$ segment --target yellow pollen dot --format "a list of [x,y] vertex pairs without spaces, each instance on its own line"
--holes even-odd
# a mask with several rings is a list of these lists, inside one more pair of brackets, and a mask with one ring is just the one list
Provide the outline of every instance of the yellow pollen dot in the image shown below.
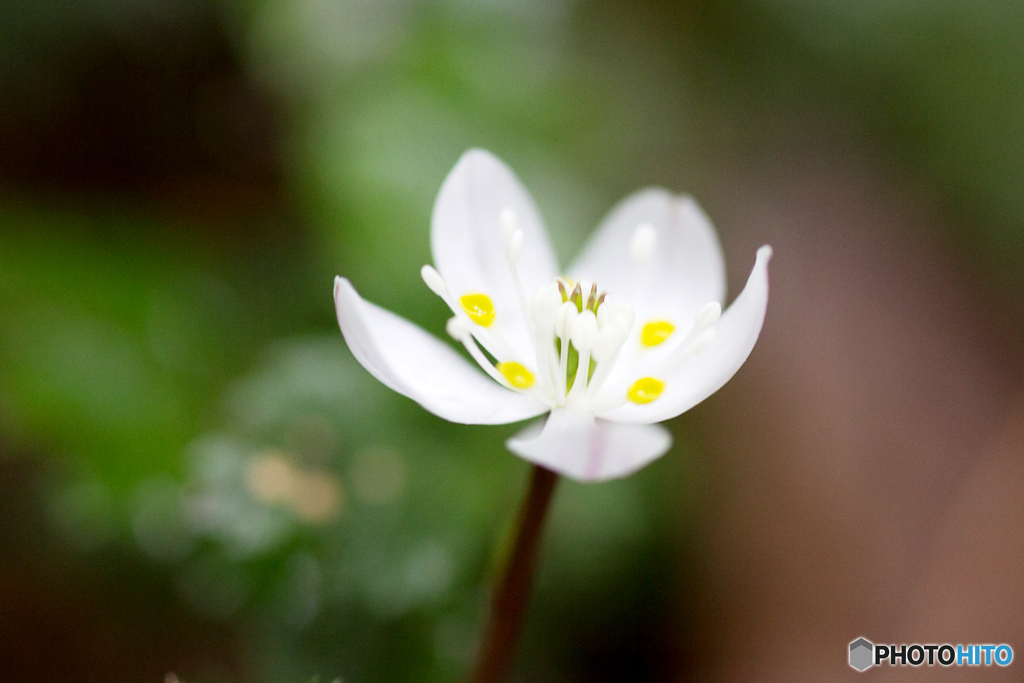
[[521,389],[526,389],[530,387],[534,384],[534,376],[528,369],[518,362],[512,361],[500,363],[496,366],[497,370],[502,374],[513,387]]
[[667,321],[652,321],[644,325],[641,334],[640,341],[643,346],[651,347],[659,345],[669,338],[675,328],[673,324]]
[[462,296],[459,300],[459,304],[473,322],[484,327],[488,327],[493,323],[496,313],[494,305],[490,297],[485,294],[479,293],[470,293]]
[[638,379],[630,388],[627,394],[627,398],[634,403],[639,404],[647,404],[652,402],[660,396],[665,387],[665,382],[661,380],[651,377]]

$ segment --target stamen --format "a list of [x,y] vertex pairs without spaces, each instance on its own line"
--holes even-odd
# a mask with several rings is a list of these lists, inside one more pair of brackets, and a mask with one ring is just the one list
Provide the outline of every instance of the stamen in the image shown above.
[[480,293],[469,293],[461,296],[458,302],[460,306],[473,322],[485,328],[490,326],[494,322],[496,311],[493,303],[488,295]]
[[596,317],[592,311],[585,310],[576,317],[572,324],[571,337],[573,344],[579,349],[592,349],[598,335],[598,325]]
[[518,362],[512,361],[498,363],[496,368],[506,379],[513,387],[520,389],[527,389],[534,385],[534,376],[528,369]]
[[[529,387],[518,387],[497,367],[484,355],[472,333],[469,321],[455,315],[446,322],[446,330],[450,336],[463,344],[469,354],[490,377],[506,388],[527,388]],[[528,370],[514,361],[512,363],[521,368],[533,379]]]
[[458,314],[460,307],[451,295],[442,277],[436,269],[429,265],[424,265],[421,269],[421,277],[434,294],[438,296],[448,305],[452,312]]
[[694,326],[666,360],[663,366],[666,370],[674,369],[687,358],[704,350],[715,338],[713,327],[721,317],[721,304],[713,301],[702,307],[694,317]]
[[552,342],[556,335],[555,331],[559,308],[563,303],[556,284],[551,283],[537,291],[531,303],[530,310],[534,325],[534,337],[537,365],[545,393],[550,388],[550,394],[554,396],[557,385],[556,375],[558,370],[559,360]]
[[628,302],[620,300],[611,300],[596,311],[599,325],[602,330],[605,326],[612,325],[620,329],[624,338],[627,337],[632,328],[635,318],[635,314],[633,309]]
[[614,354],[618,351],[624,340],[624,336],[617,326],[607,325],[600,330],[596,341],[594,345],[593,356],[600,364],[610,360]]
[[520,230],[516,230],[509,238],[506,242],[506,256],[510,266],[515,267],[521,255],[524,237],[524,233]]
[[675,326],[670,322],[661,320],[659,321],[652,321],[645,324],[641,332],[640,339],[640,343],[646,347],[652,347],[660,345],[668,339],[675,329]]
[[522,252],[524,237],[523,231],[518,229],[515,213],[511,208],[507,207],[501,211],[500,220],[502,237],[505,245],[506,256],[517,297],[526,328],[533,336],[533,326],[529,312],[528,302],[517,269],[517,264]]
[[587,396],[595,397],[614,367],[618,353],[627,337],[615,325],[609,325],[602,328],[599,333],[592,352],[592,362],[596,362],[596,368],[590,379],[587,389]]
[[448,296],[448,291],[444,280],[435,268],[428,264],[421,267],[421,276],[425,283],[432,292],[443,299],[447,300]]
[[[451,295],[441,275],[431,265],[424,265],[421,269],[421,276],[431,291],[441,298],[460,319],[468,323],[459,313],[469,314],[465,304],[460,301],[456,301]],[[507,357],[513,355],[512,347],[497,328],[476,330],[474,340],[491,354],[498,357]],[[492,310],[493,302],[485,295],[479,295],[484,297]],[[486,328],[491,324],[473,320],[483,327]]]
[[653,252],[657,241],[657,234],[655,228],[647,222],[639,225],[635,228],[630,241],[630,255],[635,264],[641,264],[647,260]]
[[645,377],[638,380],[632,384],[627,393],[628,400],[636,404],[648,404],[659,398],[665,387],[665,382],[653,377]]
[[690,346],[689,353],[695,355],[699,354],[705,350],[715,341],[717,334],[717,330],[713,328],[705,331],[693,341]]
[[463,318],[458,316],[454,316],[446,322],[446,331],[451,337],[457,341],[462,342],[465,338],[471,334],[470,327],[470,323]]
[[571,332],[572,323],[579,314],[575,306],[570,300],[562,303],[557,312],[555,327],[555,333],[557,337],[567,340]]
[[511,207],[505,207],[501,210],[499,222],[501,234],[503,242],[507,243],[510,236],[517,230],[517,223],[515,213]]
[[722,313],[721,305],[715,300],[704,305],[695,316],[694,321],[695,327],[706,329],[716,324]]

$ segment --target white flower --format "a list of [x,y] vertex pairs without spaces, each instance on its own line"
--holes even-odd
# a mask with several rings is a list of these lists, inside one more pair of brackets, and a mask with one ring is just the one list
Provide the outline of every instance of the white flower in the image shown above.
[[547,420],[527,428],[507,441],[507,447],[522,458],[578,480],[595,481],[625,476],[664,454],[672,444],[669,432],[657,423],[685,412],[720,388],[747,359],[761,330],[767,304],[769,247],[761,247],[746,287],[724,314],[725,277],[723,255],[713,226],[692,198],[650,188],[627,197],[612,211],[563,278],[533,200],[508,167],[488,152],[472,149],[463,155],[443,184],[432,213],[431,244],[436,268],[423,266],[422,279],[454,312],[446,328],[480,366],[482,374],[450,347],[404,319],[361,299],[347,278],[336,277],[334,295],[339,326],[353,354],[379,381],[448,421],[470,424],[510,423],[549,413]]

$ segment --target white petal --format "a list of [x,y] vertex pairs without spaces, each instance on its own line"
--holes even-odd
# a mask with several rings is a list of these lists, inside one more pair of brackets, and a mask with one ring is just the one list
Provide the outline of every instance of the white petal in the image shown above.
[[687,321],[705,304],[711,301],[723,302],[726,282],[724,260],[716,232],[709,219],[692,198],[673,194],[662,188],[648,188],[628,196],[613,209],[589,241],[569,271],[572,276],[596,282],[601,290],[627,299],[635,309],[638,328],[653,318]]
[[481,292],[490,296],[496,307],[496,325],[524,359],[533,359],[533,345],[524,322],[507,259],[502,232],[502,216],[510,209],[515,219],[515,227],[523,232],[522,251],[518,261],[518,268],[527,300],[541,287],[557,275],[557,263],[541,218],[533,200],[510,169],[489,152],[473,149],[464,153],[444,182],[434,205],[431,227],[431,245],[435,266],[446,281],[448,289],[456,299],[469,292]]
[[658,425],[634,425],[618,424],[594,418],[591,414],[558,408],[550,414],[545,423],[532,425],[507,441],[506,445],[515,454],[527,460],[579,481],[591,482],[623,477],[634,472],[664,454],[671,446],[672,438],[668,430]]
[[345,340],[356,359],[380,381],[392,389],[416,401],[427,410],[449,421],[467,424],[500,424],[523,420],[543,413],[547,408],[531,396],[509,390],[497,384],[456,353],[452,348],[408,321],[361,298],[348,280],[340,277],[335,280],[335,299],[337,318]]
[[[665,377],[657,377],[666,383],[663,393],[651,403],[640,405],[628,402],[620,407],[604,413],[599,413],[599,417],[626,423],[651,423],[668,419],[688,410],[715,392],[733,376],[751,353],[763,325],[769,293],[768,265],[772,252],[771,247],[763,246],[758,251],[755,265],[743,291],[721,317],[715,328],[715,339],[700,353],[691,357],[673,373]],[[634,359],[631,365],[616,369],[614,380],[610,378],[606,386],[609,391],[624,395],[634,380],[647,376],[656,376],[656,370],[641,356]]]

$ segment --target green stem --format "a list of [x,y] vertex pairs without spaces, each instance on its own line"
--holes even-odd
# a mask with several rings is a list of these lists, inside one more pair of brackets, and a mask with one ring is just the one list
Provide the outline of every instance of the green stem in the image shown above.
[[489,615],[477,661],[470,679],[471,683],[503,683],[507,680],[520,630],[530,598],[534,571],[544,522],[558,477],[556,473],[534,464],[528,491],[517,520],[516,534],[508,561],[494,588]]

